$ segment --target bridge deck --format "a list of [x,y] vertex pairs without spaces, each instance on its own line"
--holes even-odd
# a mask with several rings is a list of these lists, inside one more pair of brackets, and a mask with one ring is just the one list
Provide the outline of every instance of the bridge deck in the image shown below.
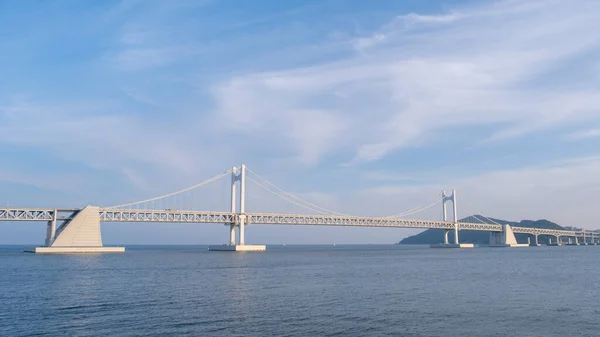
[[[174,210],[127,210],[100,208],[100,221],[105,222],[154,222],[177,223],[230,223],[239,224],[241,216],[245,218],[247,224],[285,225],[309,225],[332,226],[370,227],[441,229],[454,230],[454,223],[441,221],[371,217],[335,216],[267,213],[251,213],[241,214],[226,212],[209,212]],[[80,209],[17,208],[16,208],[0,208],[0,221],[51,221],[56,213],[56,220],[66,220],[72,218]],[[584,231],[574,231],[521,227],[512,227],[513,232],[521,234],[583,237]],[[497,232],[502,232],[502,226],[497,224],[465,223],[461,221],[458,225],[460,230],[467,230]],[[600,233],[586,231],[586,235],[600,236]]]

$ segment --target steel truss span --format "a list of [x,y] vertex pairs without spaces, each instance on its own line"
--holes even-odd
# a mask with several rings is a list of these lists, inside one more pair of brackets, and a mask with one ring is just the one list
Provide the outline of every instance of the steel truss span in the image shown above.
[[[358,217],[330,216],[320,216],[289,214],[250,213],[252,214],[246,214],[248,224],[292,225],[313,225],[336,226],[380,227],[403,228],[430,228],[454,230],[454,222],[402,219]],[[582,232],[574,231],[556,230],[539,228],[517,227],[511,227],[514,233],[537,235],[568,236],[583,236]],[[502,225],[494,224],[483,224],[458,222],[458,226],[460,230],[499,232],[503,231]]]
[[[294,225],[313,225],[336,226],[380,227],[405,228],[430,228],[445,229],[449,230],[454,229],[454,223],[441,221],[419,220],[369,217],[330,216],[312,215],[284,214],[254,213],[247,213],[246,218],[248,224]],[[459,223],[460,228],[466,230],[475,230],[502,231],[502,226],[498,225],[463,223]]]
[[100,221],[105,222],[148,222],[191,223],[237,223],[237,214],[233,214],[228,212],[205,212],[189,211],[167,210],[124,210],[100,209]]
[[53,214],[54,210],[36,209],[5,209],[0,211],[0,220],[23,221],[51,221],[53,218]]
[[[540,235],[563,236],[572,237],[576,236],[579,237],[583,237],[583,232],[579,231],[574,231],[558,230],[538,228],[520,227],[512,227],[513,232],[523,234]],[[587,235],[593,234],[594,235],[600,235],[600,234],[588,231],[586,231]]]
[[32,208],[4,208],[0,210],[0,221],[53,221],[55,212],[57,216],[55,220],[66,220],[72,218],[73,214],[79,211],[79,209],[54,209]]

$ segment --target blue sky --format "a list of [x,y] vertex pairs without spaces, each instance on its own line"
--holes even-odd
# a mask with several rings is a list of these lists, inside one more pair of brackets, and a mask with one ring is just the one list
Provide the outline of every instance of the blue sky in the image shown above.
[[[242,162],[286,190],[325,207],[359,215],[387,215],[432,202],[442,189],[458,188],[460,214],[479,213],[510,220],[547,218],[562,224],[598,229],[595,205],[599,201],[600,137],[600,2],[587,0],[477,1],[181,1],[4,1],[0,5],[0,141],[0,202],[13,206],[78,207],[90,204],[105,206],[154,196],[194,184]],[[394,242],[415,231],[374,229],[256,227],[248,232],[249,241],[299,243],[341,242],[373,243]],[[103,229],[106,243],[224,243],[227,233],[222,226],[106,224]],[[43,241],[43,224],[2,224],[0,243],[34,243]],[[249,208],[256,211],[290,211],[290,207],[249,188]],[[196,208],[226,207],[226,182],[207,189],[205,199],[221,205],[201,205]],[[425,218],[440,218],[438,208],[418,215]]]

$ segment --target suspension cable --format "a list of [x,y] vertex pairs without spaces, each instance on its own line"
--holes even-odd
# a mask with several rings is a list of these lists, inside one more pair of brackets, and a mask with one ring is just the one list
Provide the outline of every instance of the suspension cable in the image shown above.
[[230,169],[220,174],[199,183],[183,189],[173,192],[160,196],[140,201],[123,204],[109,207],[106,207],[110,209],[113,208],[119,208],[131,206],[162,199],[172,196],[180,194],[199,187],[206,185],[215,181],[231,173],[233,169]]
[[483,224],[487,224],[487,222],[482,220],[482,219],[479,218],[479,216],[474,214],[475,215],[471,215],[471,217],[475,219],[478,222]]
[[[300,202],[310,206],[313,208],[319,209],[321,214],[325,214],[329,213],[334,215],[347,216],[353,216],[350,215],[334,211],[327,209],[311,203],[307,201],[293,195],[278,187],[261,176],[254,172],[248,168],[246,168],[247,171],[253,174],[263,182],[268,185],[279,191],[290,198],[294,199]],[[302,205],[298,205],[305,208],[310,209],[309,207]],[[291,202],[288,198],[283,198]],[[255,180],[251,180],[254,182],[258,184]],[[296,202],[292,202],[294,203],[296,204]],[[252,178],[247,177],[250,179]]]
[[[283,199],[296,205],[307,209],[324,215],[331,215],[331,213],[330,212],[326,212],[322,210],[317,206],[316,208],[305,205],[293,200],[287,196],[272,190],[259,182],[247,176],[246,178],[265,190]],[[351,215],[340,214],[342,213],[337,213],[335,215],[349,216]]]
[[477,215],[480,216],[486,219],[495,224],[502,226],[501,224],[497,222],[492,219],[489,218],[483,215]]
[[420,212],[432,207],[438,204],[443,200],[440,199],[436,201],[435,202],[423,207],[419,207],[408,210],[404,212],[388,216],[385,217],[387,218],[391,218],[402,217]]
[[[291,198],[297,200],[310,206],[301,205],[270,190],[270,192],[280,197],[297,205],[320,213],[325,214],[329,213],[334,215],[349,216],[354,216],[330,210],[311,203],[307,201],[293,195],[280,188],[267,180],[255,172],[248,168],[246,168],[247,171],[253,174],[260,179],[265,183]],[[439,204],[442,200],[440,199],[426,206],[414,208],[404,212],[384,217],[387,218],[393,218],[406,216],[420,212]],[[258,184],[255,180],[251,180],[254,182]],[[264,186],[260,186],[264,188]]]

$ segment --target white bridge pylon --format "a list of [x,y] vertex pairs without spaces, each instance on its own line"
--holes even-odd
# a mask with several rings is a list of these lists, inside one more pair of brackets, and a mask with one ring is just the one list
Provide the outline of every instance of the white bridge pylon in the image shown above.
[[[228,245],[220,246],[210,246],[208,250],[217,251],[266,251],[266,245],[249,245],[245,244],[245,229],[247,218],[245,207],[246,201],[246,165],[242,164],[239,169],[236,167],[232,167],[231,172],[231,214],[237,214],[237,221],[233,221],[229,224],[230,230],[230,236]],[[239,183],[239,199],[237,196],[236,183]],[[236,243],[236,229],[239,228],[239,236]],[[239,200],[239,213],[236,212],[238,201]]]
[[[245,195],[246,189],[245,184],[246,180],[245,178],[246,168],[245,164],[242,164],[239,170],[234,166],[231,170],[231,213],[235,214],[238,201],[236,197],[236,184],[238,181],[240,186],[239,203],[240,214],[244,216],[239,217],[239,236],[238,243],[241,245],[245,245]],[[237,225],[234,223],[230,223],[230,236],[229,245],[236,245],[236,231]]]
[[[442,197],[443,217],[443,221],[446,222],[448,221],[447,216],[446,202],[452,202],[453,208],[453,212],[454,234],[454,244],[459,245],[458,230],[459,232],[458,224],[458,220],[456,200],[456,191],[454,188],[451,195],[447,196],[445,191],[442,191],[441,195]],[[444,230],[444,243],[449,245],[448,235],[450,230]]]

